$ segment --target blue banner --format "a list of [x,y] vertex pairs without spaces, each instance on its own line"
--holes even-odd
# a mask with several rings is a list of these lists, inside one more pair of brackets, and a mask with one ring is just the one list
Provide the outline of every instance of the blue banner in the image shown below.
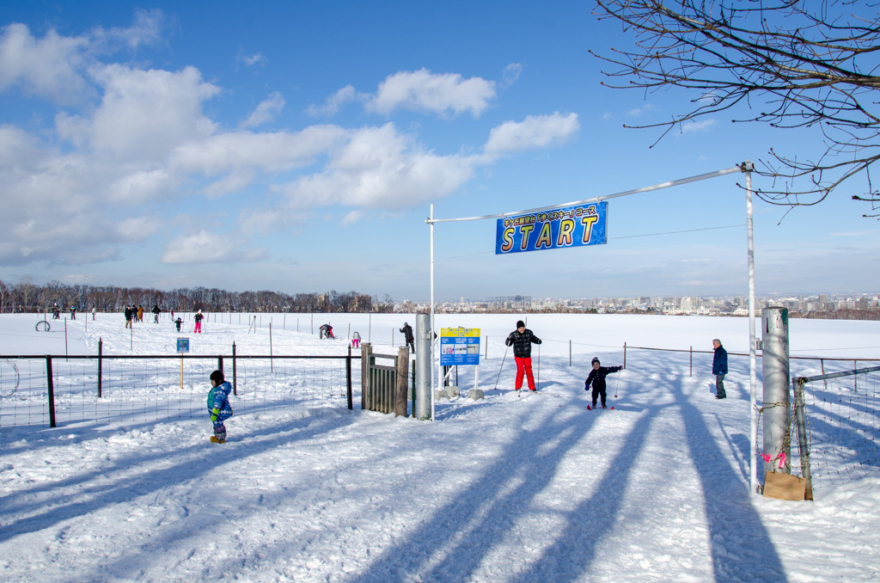
[[501,218],[497,219],[496,236],[496,254],[508,254],[532,251],[603,244],[607,243],[607,219],[608,213],[607,202],[599,202]]

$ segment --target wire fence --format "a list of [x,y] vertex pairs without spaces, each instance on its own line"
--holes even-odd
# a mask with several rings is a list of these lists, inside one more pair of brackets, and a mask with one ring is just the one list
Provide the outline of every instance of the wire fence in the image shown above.
[[0,356],[0,427],[39,425],[53,427],[72,423],[116,421],[153,422],[175,419],[203,418],[207,413],[207,394],[211,387],[209,377],[213,370],[221,369],[234,387],[232,405],[236,415],[263,411],[352,407],[353,394],[360,389],[359,374],[352,375],[352,362],[360,357],[349,356],[132,356],[46,356]]

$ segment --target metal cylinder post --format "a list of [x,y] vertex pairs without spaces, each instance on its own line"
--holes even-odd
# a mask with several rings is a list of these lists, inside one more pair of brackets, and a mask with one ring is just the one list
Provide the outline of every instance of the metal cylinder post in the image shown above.
[[431,418],[433,395],[431,389],[431,359],[428,355],[432,353],[431,349],[432,335],[430,314],[416,314],[416,321],[417,348],[416,353],[416,410],[415,415],[418,420],[425,420]]
[[785,463],[781,471],[790,474],[790,437],[789,433],[790,423],[790,372],[788,322],[788,309],[781,307],[767,307],[762,310],[762,338],[763,356],[762,360],[763,382],[763,453],[771,457],[770,462],[764,462],[765,471],[778,470],[779,456],[785,455]]

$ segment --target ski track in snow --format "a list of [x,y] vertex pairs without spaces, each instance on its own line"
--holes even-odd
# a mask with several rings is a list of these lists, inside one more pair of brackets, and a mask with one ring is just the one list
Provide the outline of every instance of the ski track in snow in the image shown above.
[[[508,353],[495,391],[509,316],[442,316],[437,325],[483,326],[490,336],[490,358],[480,366],[484,401],[440,401],[435,423],[336,408],[238,414],[227,422],[229,441],[221,446],[208,443],[209,419],[66,424],[60,427],[3,427],[0,431],[0,578],[4,581],[319,581],[355,583],[399,581],[596,581],[694,582],[711,581],[877,581],[880,562],[880,479],[877,475],[816,491],[816,502],[793,503],[750,496],[747,490],[749,445],[748,358],[732,358],[727,401],[715,401],[711,393],[711,355],[694,355],[694,376],[690,377],[688,354],[629,351],[626,371],[608,377],[609,410],[587,411],[583,380],[594,352],[609,366],[622,360],[618,337],[649,346],[705,348],[721,327],[733,352],[747,327],[742,319],[530,316],[530,327],[543,339],[539,395],[514,395],[512,355]],[[68,324],[72,352],[93,354],[100,336],[106,353],[169,354],[176,336],[167,323],[137,325],[133,333],[123,329],[120,315],[103,314],[84,331],[82,319]],[[878,323],[793,323],[792,350],[860,346],[880,332]],[[190,335],[195,353],[229,354],[233,339],[240,354],[269,353],[266,326],[249,335],[245,324],[212,322],[209,315],[204,336]],[[0,316],[2,353],[58,353],[58,339],[33,334],[34,315]],[[275,354],[343,354],[345,342],[319,341],[305,331],[308,315],[299,315],[302,333],[291,332],[293,316],[287,315],[286,330],[274,330]],[[580,349],[570,368],[567,338],[584,339],[583,327],[604,341]],[[400,327],[408,315],[373,316],[373,335]],[[345,318],[353,320],[366,341],[366,315],[333,315],[337,334],[345,335]],[[459,382],[466,391],[474,375],[462,373]]]

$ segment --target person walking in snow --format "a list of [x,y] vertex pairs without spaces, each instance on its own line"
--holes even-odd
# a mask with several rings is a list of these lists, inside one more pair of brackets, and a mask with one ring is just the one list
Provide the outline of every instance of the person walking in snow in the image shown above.
[[535,392],[536,388],[532,370],[531,357],[531,344],[541,344],[542,342],[538,337],[533,334],[531,330],[525,328],[525,323],[521,320],[516,323],[517,329],[508,336],[505,342],[506,346],[514,346],[514,355],[517,368],[515,387],[516,390],[520,390],[523,383],[523,375],[527,377],[530,390]]
[[589,389],[591,383],[592,385],[592,406],[587,409],[596,409],[598,397],[601,397],[601,405],[603,409],[606,408],[606,384],[605,379],[606,375],[621,371],[623,366],[607,367],[602,367],[598,358],[594,357],[591,362],[592,369],[585,382],[585,391]]
[[202,333],[201,327],[201,323],[204,318],[200,309],[194,317],[195,325],[194,329],[194,333]]
[[728,355],[726,350],[722,345],[720,340],[716,338],[713,341],[714,352],[713,363],[713,373],[716,379],[716,399],[722,399],[726,398],[726,393],[723,381],[728,372]]
[[158,324],[159,316],[159,315],[161,311],[157,304],[155,304],[152,310],[151,310],[154,315],[154,323]]
[[136,310],[137,318],[137,322],[143,322],[143,315],[144,311],[143,307],[139,305]]
[[406,345],[411,349],[413,354],[415,354],[414,337],[412,328],[406,321],[403,326],[399,331],[404,334],[405,338]]
[[92,311],[91,309],[92,319],[94,322],[96,318],[96,306],[93,306]]
[[319,329],[319,336],[321,339],[326,338],[335,339],[333,332],[333,327],[329,324],[323,324]]
[[210,439],[212,443],[224,443],[226,439],[226,428],[223,422],[234,414],[229,402],[229,395],[232,389],[231,383],[225,381],[223,372],[219,370],[215,370],[210,376],[212,388],[208,394],[207,401],[207,405],[214,432]]
[[133,311],[131,306],[127,306],[124,308],[125,326],[127,328],[131,328],[132,326]]
[[352,347],[357,348],[359,348],[361,339],[359,332],[355,331],[352,336]]
[[181,326],[183,322],[181,318],[179,316],[174,322],[176,329],[178,333],[181,331]]

